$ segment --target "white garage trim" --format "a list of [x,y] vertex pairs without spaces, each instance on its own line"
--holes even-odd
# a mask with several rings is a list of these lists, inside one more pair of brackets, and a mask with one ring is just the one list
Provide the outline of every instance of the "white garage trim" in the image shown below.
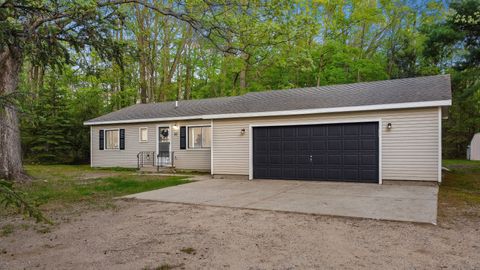
[[381,117],[379,120],[378,118],[378,139],[379,143],[378,152],[379,150],[378,157],[378,166],[379,184],[383,184],[382,165],[382,142],[383,124]]
[[212,119],[210,124],[211,128],[211,143],[210,152],[211,150],[210,157],[210,171],[212,176],[213,176],[214,168],[214,134],[214,124]]
[[441,183],[442,181],[442,108],[440,107],[438,107],[438,182]]
[[378,159],[379,157],[378,166],[378,175],[379,179],[377,183],[382,184],[382,122],[382,118],[364,118],[362,119],[346,119],[331,121],[315,121],[293,122],[283,122],[267,123],[249,124],[249,155],[248,153],[249,160],[249,180],[253,180],[253,127],[262,127],[285,126],[289,126],[312,125],[332,124],[353,123],[378,122],[378,146],[379,152]]

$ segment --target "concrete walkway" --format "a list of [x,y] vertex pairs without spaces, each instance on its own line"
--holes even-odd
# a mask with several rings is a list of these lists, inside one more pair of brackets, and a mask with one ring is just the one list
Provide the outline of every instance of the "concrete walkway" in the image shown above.
[[420,222],[436,224],[438,186],[386,185],[351,183],[341,183],[298,181],[266,180],[255,180],[211,179],[152,191],[129,195],[123,198],[132,198],[168,202],[184,203],[217,206],[268,210],[283,211],[327,215],[368,218],[388,220]]

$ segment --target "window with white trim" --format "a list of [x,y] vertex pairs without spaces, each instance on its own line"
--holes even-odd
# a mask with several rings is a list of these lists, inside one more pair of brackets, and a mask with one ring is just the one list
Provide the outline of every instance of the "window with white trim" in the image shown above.
[[105,149],[119,149],[120,136],[119,135],[119,130],[105,130]]
[[211,127],[209,126],[199,126],[197,127],[188,127],[188,148],[193,149],[197,149],[210,148],[211,146]]
[[146,127],[143,127],[139,128],[139,141],[142,142],[147,142],[148,140],[148,128]]

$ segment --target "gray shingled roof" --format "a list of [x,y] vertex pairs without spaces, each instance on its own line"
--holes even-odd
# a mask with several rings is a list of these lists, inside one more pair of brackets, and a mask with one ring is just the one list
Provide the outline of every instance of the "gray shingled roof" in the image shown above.
[[138,104],[89,120],[84,124],[93,124],[102,122],[183,117],[201,118],[205,115],[283,111],[307,109],[320,109],[344,107],[388,104],[432,101],[451,100],[450,75],[431,76],[370,82],[293,89],[285,90],[275,90],[259,92],[251,92],[241,96],[179,101],[177,109],[174,102],[168,102],[144,104]]

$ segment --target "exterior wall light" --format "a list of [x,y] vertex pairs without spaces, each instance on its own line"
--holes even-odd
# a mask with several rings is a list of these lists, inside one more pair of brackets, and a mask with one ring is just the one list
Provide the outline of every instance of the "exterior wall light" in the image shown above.
[[178,124],[176,123],[172,126],[173,132],[173,133],[176,137],[177,136],[179,128]]
[[241,135],[244,135],[246,131],[245,128],[242,128],[240,132]]
[[392,124],[390,123],[387,124],[387,129],[391,129],[392,128]]

